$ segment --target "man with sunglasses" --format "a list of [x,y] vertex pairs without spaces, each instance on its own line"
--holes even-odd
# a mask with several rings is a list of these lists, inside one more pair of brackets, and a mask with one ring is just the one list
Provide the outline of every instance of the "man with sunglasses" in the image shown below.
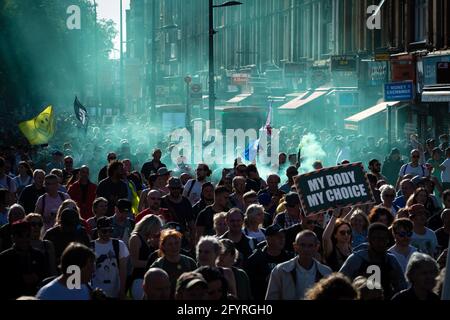
[[400,218],[402,219],[395,220],[392,225],[392,233],[395,240],[395,245],[388,249],[388,252],[394,255],[399,263],[402,269],[403,273],[405,273],[408,262],[412,254],[418,250],[410,245],[413,232],[413,223],[410,219],[404,218]]
[[403,177],[403,176],[408,175],[424,177],[426,177],[430,175],[430,173],[428,169],[425,165],[420,163],[421,157],[419,149],[415,149],[411,151],[411,162],[408,163],[403,165],[400,169],[398,179],[396,185],[397,189]]
[[377,181],[382,180],[386,181],[387,183],[387,178],[382,175],[381,172],[381,162],[376,159],[373,159],[369,161],[368,167],[370,171],[377,179]]
[[163,223],[167,223],[174,220],[173,218],[166,208],[161,208],[161,202],[162,194],[157,190],[150,190],[147,195],[147,199],[148,207],[142,211],[136,216],[135,220],[136,224],[146,216],[152,214],[157,216],[163,220]]
[[129,256],[129,252],[124,242],[120,240],[111,238],[113,231],[113,226],[111,218],[102,217],[97,220],[97,230],[98,238],[90,244],[96,256],[96,263],[94,275],[92,281],[92,286],[102,289],[107,296],[111,298],[121,299],[125,298],[125,292],[127,273],[127,260]]
[[190,202],[192,206],[196,204],[201,198],[202,186],[206,181],[206,178],[210,176],[211,172],[209,168],[206,164],[198,164],[196,171],[196,179],[192,179],[188,180],[184,187],[183,192],[183,196],[187,198]]

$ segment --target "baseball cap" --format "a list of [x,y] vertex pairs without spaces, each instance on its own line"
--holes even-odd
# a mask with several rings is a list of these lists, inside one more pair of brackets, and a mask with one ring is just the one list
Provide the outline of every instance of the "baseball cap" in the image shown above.
[[173,188],[177,189],[178,188],[182,188],[182,184],[180,179],[176,177],[171,177],[168,182],[168,186],[169,188]]
[[293,207],[294,206],[300,204],[300,202],[298,194],[294,192],[289,192],[285,197],[285,199],[287,206]]
[[166,167],[162,167],[157,170],[157,175],[160,176],[167,175],[171,173],[171,171],[169,171]]
[[276,235],[280,233],[284,233],[285,231],[280,225],[276,224],[275,224],[273,225],[272,225],[267,228],[265,233],[266,237]]
[[120,212],[131,212],[132,208],[132,202],[127,199],[119,199],[116,206]]
[[176,285],[176,292],[178,292],[181,290],[190,289],[196,285],[201,285],[207,288],[208,286],[207,282],[201,274],[196,272],[186,272],[181,275],[177,280]]

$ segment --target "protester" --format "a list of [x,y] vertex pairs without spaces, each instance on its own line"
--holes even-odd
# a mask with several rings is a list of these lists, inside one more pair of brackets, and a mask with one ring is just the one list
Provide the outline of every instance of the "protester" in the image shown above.
[[24,161],[20,161],[18,167],[18,175],[13,179],[17,188],[16,192],[19,197],[20,194],[26,186],[31,185],[33,182],[33,172],[28,162]]
[[350,219],[350,223],[352,231],[352,249],[356,248],[361,244],[367,242],[367,233],[370,223],[366,214],[362,210],[358,209],[351,214]]
[[48,272],[44,255],[39,251],[35,249],[31,246],[31,226],[28,222],[20,220],[13,223],[11,227],[12,247],[0,253],[0,299],[4,300],[15,299],[23,295],[32,296],[36,295],[38,283],[48,276]]
[[224,301],[228,300],[228,286],[226,278],[223,275],[217,268],[209,266],[202,266],[194,271],[201,274],[206,281],[208,285],[208,289],[207,294],[208,292],[207,300],[216,301]]
[[95,271],[92,280],[93,286],[102,289],[107,297],[119,299],[125,298],[125,292],[127,273],[127,260],[129,257],[129,252],[127,247],[122,240],[111,238],[113,231],[113,227],[111,218],[103,217],[98,219],[97,224],[97,230],[98,238],[91,243],[92,249],[95,253],[96,258],[95,263]]
[[112,152],[109,152],[107,156],[107,162],[108,164],[103,167],[102,168],[99,172],[97,181],[98,181],[99,184],[100,182],[108,177],[108,173],[107,173],[109,165],[117,160],[117,156],[116,153]]
[[292,259],[292,254],[288,253],[284,248],[286,239],[284,230],[279,225],[275,224],[266,229],[266,244],[263,248],[255,250],[251,256],[247,260],[244,265],[244,269],[247,273],[249,277],[251,286],[251,290],[256,300],[264,300],[265,294],[266,293],[270,275],[272,271],[277,265]]
[[229,196],[229,200],[230,202],[232,207],[234,207],[238,208],[243,211],[245,206],[243,199],[243,196],[245,192],[246,186],[246,179],[241,176],[237,176],[232,179],[233,193]]
[[248,237],[256,239],[256,242],[259,243],[266,240],[265,231],[262,227],[264,220],[264,207],[260,205],[254,204],[249,206],[245,212],[244,223],[244,232]]
[[196,242],[202,235],[214,235],[214,216],[219,213],[228,211],[229,192],[224,186],[215,188],[214,195],[214,200],[213,204],[207,207],[198,214],[196,221],[196,231],[197,235],[196,238]]
[[88,219],[87,222],[91,231],[95,229],[96,229],[96,223],[98,219],[106,215],[108,207],[108,200],[102,197],[97,197],[93,202],[92,207],[92,211],[94,216]]
[[347,276],[353,280],[359,276],[370,276],[369,266],[379,266],[381,274],[381,285],[383,289],[385,298],[390,299],[396,293],[406,288],[406,282],[401,267],[394,256],[387,252],[389,239],[389,231],[386,225],[379,223],[375,223],[370,225],[368,232],[368,246],[362,245],[358,248],[355,248],[354,252],[350,255],[344,263],[339,272]]
[[403,273],[405,273],[408,262],[410,259],[412,254],[418,250],[410,245],[414,227],[412,221],[406,218],[402,218],[394,221],[392,227],[392,231],[395,241],[395,245],[388,249],[388,252],[394,255],[402,269]]
[[152,153],[152,160],[143,164],[141,171],[142,176],[147,180],[148,180],[150,175],[156,173],[160,168],[165,167],[166,167],[166,165],[160,161],[162,155],[162,151],[159,149],[155,149]]
[[425,253],[433,257],[435,256],[437,252],[436,250],[438,245],[436,236],[433,231],[426,227],[427,219],[427,211],[425,207],[421,204],[413,204],[409,209],[410,218],[414,225],[412,238],[411,239],[411,245],[416,248],[420,252]]
[[[94,252],[83,244],[74,242],[69,244],[62,254],[61,257],[61,266],[62,274],[41,288],[36,296],[40,300],[93,300],[94,296],[92,290],[89,286],[89,282],[91,281],[95,267],[95,262],[96,258]],[[80,279],[80,288],[73,287],[68,287],[69,279],[73,274],[72,269],[75,265],[81,270]]]
[[122,180],[123,170],[123,164],[117,161],[113,161],[109,164],[107,172],[109,176],[103,180],[99,182],[96,192],[96,197],[102,197],[108,200],[108,205],[107,216],[112,216],[114,213],[114,209],[119,199],[128,198],[128,189],[126,183]]
[[36,169],[33,173],[33,183],[25,187],[20,194],[18,202],[20,204],[24,207],[26,214],[31,213],[35,211],[35,206],[37,201],[39,197],[43,195],[46,191],[44,187],[45,172],[40,169]]
[[401,155],[399,149],[395,148],[393,148],[388,156],[383,162],[381,174],[386,177],[386,182],[390,184],[391,185],[395,185],[397,181],[400,170],[404,163],[401,158]]
[[202,185],[206,182],[206,178],[210,176],[212,172],[206,164],[198,164],[196,171],[196,179],[192,179],[187,182],[184,186],[183,192],[183,196],[187,198],[190,202],[192,206],[198,202],[201,198],[202,189]]
[[227,212],[221,212],[216,214],[215,213],[213,220],[213,226],[215,234],[213,235],[219,238],[228,231],[228,227],[226,221],[227,216]]
[[202,189],[200,197],[200,200],[192,206],[192,208],[195,219],[197,219],[199,213],[207,207],[213,205],[214,201],[214,186],[211,182],[207,182],[202,185]]
[[405,273],[408,280],[411,285],[409,289],[404,290],[396,294],[392,299],[394,301],[415,301],[422,300],[431,301],[439,301],[440,297],[436,295],[433,291],[436,284],[436,279],[439,274],[439,266],[433,258],[425,254],[416,252],[412,254],[406,269]]
[[181,254],[181,244],[182,234],[176,230],[166,229],[161,232],[159,248],[159,253],[160,257],[151,265],[151,268],[157,267],[162,269],[168,273],[171,284],[171,297],[174,297],[175,293],[176,281],[182,273],[195,270],[197,267],[197,263],[193,259]]
[[97,186],[89,180],[89,168],[86,166],[82,166],[80,169],[79,179],[73,184],[69,187],[68,192],[70,198],[74,200],[77,204],[80,209],[80,214],[83,219],[87,220],[93,216],[92,205],[96,197]]
[[350,255],[352,252],[352,229],[350,223],[343,220],[337,219],[338,215],[336,211],[332,216],[327,225],[323,234],[322,240],[323,248],[323,255],[327,265],[335,272],[339,271],[345,261]]
[[8,223],[0,227],[0,252],[9,249],[13,245],[12,240],[12,225],[16,222],[21,220],[25,218],[25,212],[22,206],[15,204],[8,209],[8,213],[7,215],[8,219]]
[[199,301],[208,299],[208,282],[204,279],[203,275],[197,272],[184,272],[177,280],[176,285],[175,300],[188,301]]
[[285,197],[286,206],[285,207],[285,211],[276,215],[274,219],[273,224],[277,224],[286,229],[301,222],[300,200],[298,194],[294,192],[289,192]]
[[169,300],[170,298],[170,284],[169,275],[164,270],[157,268],[151,268],[145,273],[142,286],[144,294],[143,300],[152,300],[156,301]]
[[316,235],[312,231],[306,230],[299,233],[296,238],[294,246],[297,256],[289,261],[279,264],[275,267],[271,273],[265,298],[267,300],[293,300],[304,299],[306,291],[323,278],[331,274],[332,270],[328,267],[322,264],[314,258],[319,248],[320,243]]
[[350,280],[346,277],[338,273],[334,273],[329,276],[321,280],[306,292],[305,296],[305,300],[328,301],[351,300],[358,300],[358,292]]

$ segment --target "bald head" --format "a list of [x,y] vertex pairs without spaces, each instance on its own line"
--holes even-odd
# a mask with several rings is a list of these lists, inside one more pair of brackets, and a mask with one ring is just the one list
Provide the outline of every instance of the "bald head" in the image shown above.
[[143,286],[144,294],[144,300],[170,300],[170,284],[169,277],[166,271],[159,268],[150,268],[144,276]]
[[157,211],[160,209],[161,201],[161,192],[157,190],[152,190],[148,192],[147,197],[147,201],[148,207],[152,210]]

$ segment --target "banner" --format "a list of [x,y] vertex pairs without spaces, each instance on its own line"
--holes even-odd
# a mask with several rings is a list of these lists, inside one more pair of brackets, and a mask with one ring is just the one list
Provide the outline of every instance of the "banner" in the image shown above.
[[313,215],[333,209],[338,206],[342,208],[365,204],[374,203],[373,194],[366,176],[362,163],[355,163],[351,164],[326,168],[295,177],[295,184],[303,210],[306,215]]
[[52,106],[49,106],[37,116],[30,120],[19,123],[19,129],[25,136],[28,140],[31,145],[36,145],[47,144],[50,139],[54,135],[55,129],[55,123]]

